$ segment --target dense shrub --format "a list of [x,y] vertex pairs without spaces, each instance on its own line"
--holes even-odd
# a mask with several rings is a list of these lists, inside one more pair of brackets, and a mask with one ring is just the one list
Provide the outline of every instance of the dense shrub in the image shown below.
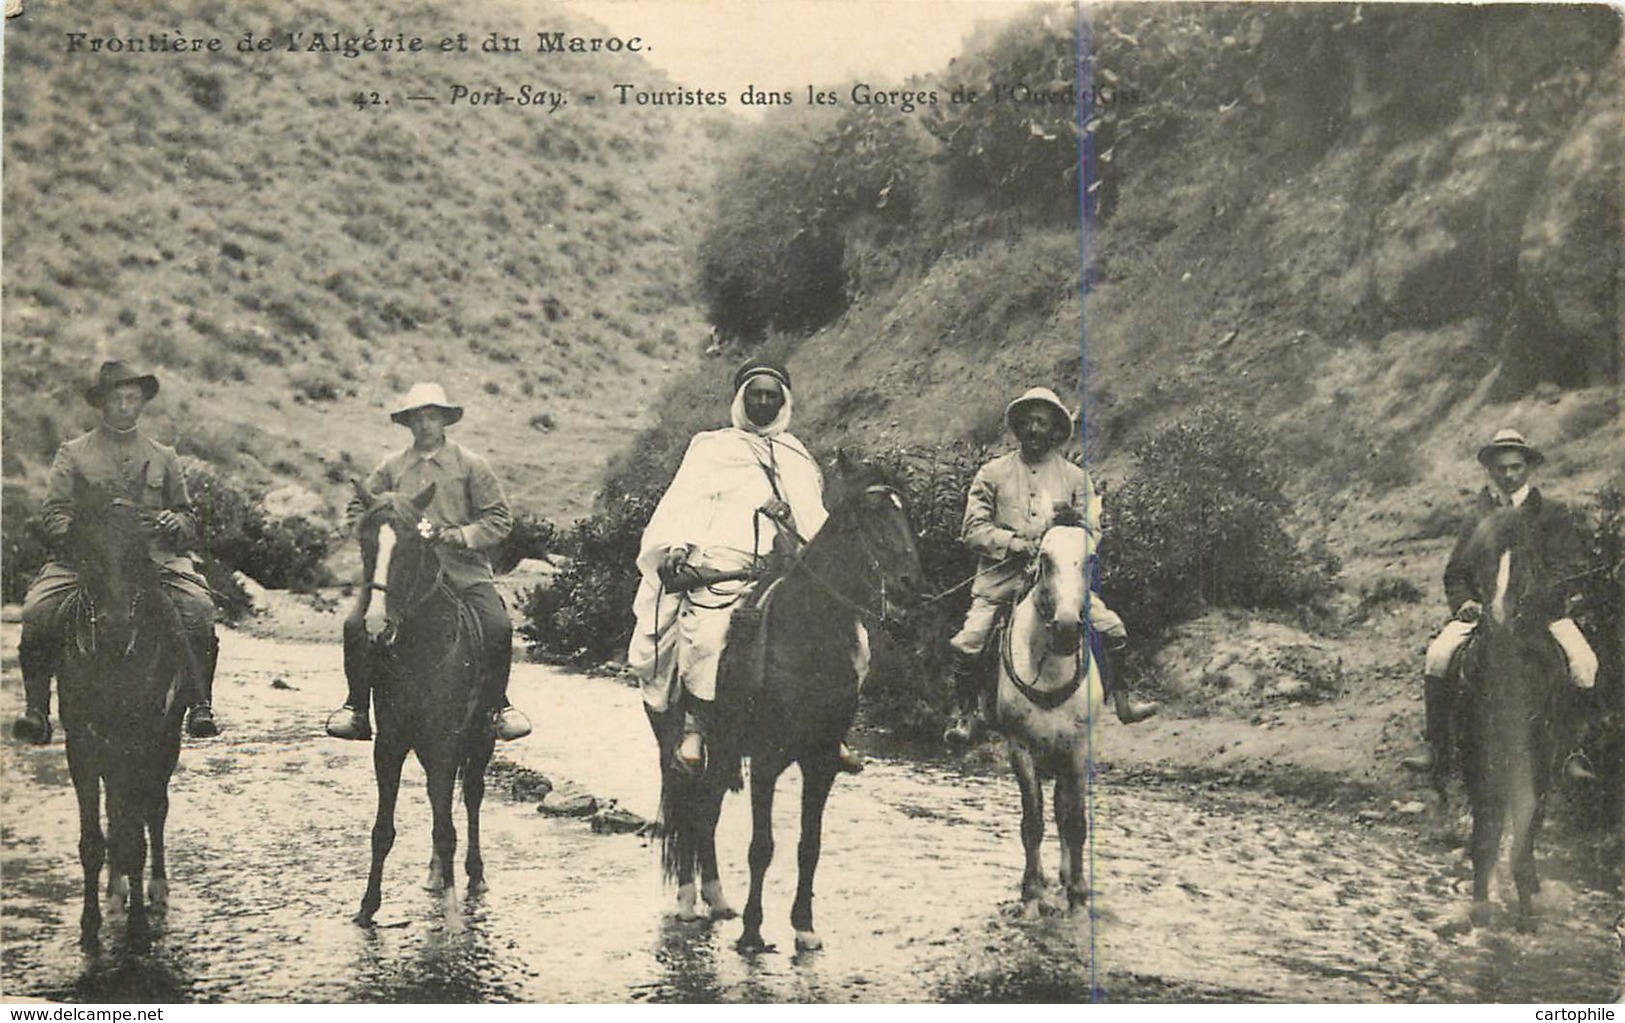
[[1214,606],[1314,609],[1327,594],[1339,565],[1328,553],[1303,551],[1286,529],[1292,506],[1281,490],[1281,478],[1266,460],[1267,442],[1261,431],[1229,413],[1201,407],[1194,414],[1148,438],[1134,451],[1134,471],[1106,502],[1107,519],[1100,553],[1104,595],[1141,638],[1153,638],[1167,627]]
[[230,572],[239,570],[265,587],[306,591],[331,582],[323,565],[330,543],[329,532],[298,515],[272,521],[254,497],[222,478],[205,464],[189,458],[183,462],[188,487],[199,523],[198,560],[210,580],[229,578]]
[[542,559],[559,549],[560,545],[557,528],[552,522],[527,512],[515,515],[511,531],[501,544],[489,552],[494,572],[504,574],[512,570],[523,559]]
[[723,335],[756,342],[770,330],[793,333],[808,332],[829,322],[846,309],[851,282],[845,258],[850,224],[869,217],[896,223],[907,221],[915,201],[914,177],[922,160],[920,134],[912,119],[887,110],[853,108],[836,117],[823,112],[791,112],[772,119],[747,138],[719,175],[716,212],[700,245],[700,286],[711,318]]
[[1599,783],[1584,794],[1580,816],[1604,834],[1606,861],[1618,864],[1625,849],[1625,491],[1614,485],[1597,492],[1586,511],[1584,535],[1588,554],[1587,574],[1581,579],[1581,604],[1576,619],[1600,660],[1596,688],[1587,696],[1590,726],[1584,738],[1599,775]]
[[623,657],[633,627],[632,606],[639,582],[635,564],[642,533],[658,500],[659,492],[646,489],[607,498],[598,512],[576,522],[562,539],[553,541],[570,560],[549,584],[533,588],[520,600],[520,612],[525,620],[518,630],[533,652],[545,657],[594,662]]
[[20,603],[36,573],[49,557],[49,549],[43,527],[38,516],[38,504],[23,490],[14,486],[0,487],[0,519],[4,520],[3,549],[0,555],[0,599],[8,603]]

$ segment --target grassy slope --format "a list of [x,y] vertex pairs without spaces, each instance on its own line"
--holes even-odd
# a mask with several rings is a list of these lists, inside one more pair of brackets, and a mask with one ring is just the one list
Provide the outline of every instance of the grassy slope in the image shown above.
[[[355,29],[321,3],[167,1],[143,6],[140,19],[88,19],[71,4],[36,1],[5,31],[5,482],[36,486],[54,445],[89,422],[75,387],[97,358],[119,353],[158,367],[165,390],[149,417],[158,434],[264,489],[293,481],[333,499],[332,479],[367,468],[406,437],[383,417],[392,397],[415,379],[438,378],[470,411],[457,436],[490,455],[520,508],[564,519],[588,508],[604,459],[642,424],[642,409],[667,372],[693,364],[702,334],[686,261],[707,179],[707,152],[732,126],[708,115],[575,107],[550,117],[525,111],[402,105],[402,94],[444,94],[452,82],[499,82],[603,93],[612,80],[660,81],[636,58],[451,55],[345,58],[314,53],[241,56],[229,47],[244,29]],[[463,5],[393,0],[368,7],[372,24],[437,40],[451,26],[472,34],[539,22],[495,4]],[[61,52],[65,30],[172,31],[225,37],[228,53],[185,57],[74,57]],[[396,96],[392,108],[357,111],[347,100],[362,87]],[[561,16],[539,20],[560,31],[587,28]]]

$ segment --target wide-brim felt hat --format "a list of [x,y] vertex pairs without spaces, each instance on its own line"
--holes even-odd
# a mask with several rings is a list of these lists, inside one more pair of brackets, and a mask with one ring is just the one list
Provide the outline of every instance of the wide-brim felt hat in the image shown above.
[[779,362],[761,358],[752,358],[741,365],[734,375],[733,382],[733,389],[736,394],[750,378],[760,375],[768,376],[776,380],[787,390],[791,388],[791,379],[787,368]]
[[159,383],[155,375],[137,371],[121,360],[108,360],[101,364],[94,380],[83,392],[85,400],[94,407],[100,408],[108,393],[118,386],[131,383],[139,383],[145,398],[150,401],[159,391]]
[[411,413],[423,408],[438,408],[445,413],[445,425],[449,426],[459,421],[463,416],[463,408],[450,403],[444,390],[438,383],[426,382],[418,382],[413,385],[402,399],[400,407],[390,413],[391,421],[405,426],[406,417]]
[[1493,456],[1501,451],[1516,451],[1524,454],[1532,467],[1544,461],[1544,455],[1528,441],[1518,430],[1508,428],[1498,431],[1489,443],[1480,448],[1477,458],[1480,463],[1488,467]]
[[1051,389],[1044,387],[1034,387],[1009,403],[1005,411],[1004,419],[1007,429],[1014,433],[1013,417],[1017,409],[1027,405],[1037,404],[1051,409],[1060,416],[1065,429],[1070,430],[1076,423],[1074,415]]

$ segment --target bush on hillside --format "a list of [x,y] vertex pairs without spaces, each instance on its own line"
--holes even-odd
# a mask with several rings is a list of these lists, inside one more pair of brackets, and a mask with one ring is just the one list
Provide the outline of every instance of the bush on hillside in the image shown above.
[[0,487],[0,517],[6,522],[0,554],[0,599],[7,603],[20,603],[38,570],[49,558],[50,549],[39,515],[39,504],[25,491],[15,486]]
[[1134,471],[1105,501],[1107,519],[1100,552],[1103,596],[1125,617],[1132,635],[1151,640],[1170,626],[1217,606],[1316,610],[1328,594],[1339,565],[1327,552],[1304,552],[1286,529],[1292,508],[1282,489],[1281,477],[1266,460],[1267,441],[1262,431],[1232,414],[1201,407],[1195,413],[1149,437],[1134,452]]
[[649,487],[605,500],[600,511],[576,522],[556,544],[569,561],[548,584],[535,587],[521,598],[519,610],[524,620],[518,631],[531,651],[543,657],[590,663],[623,657],[633,628],[632,607],[639,581],[635,563],[643,529],[653,512],[660,493]]
[[1625,490],[1611,485],[1594,494],[1583,520],[1588,560],[1580,585],[1581,605],[1575,618],[1599,658],[1599,673],[1595,688],[1586,697],[1590,731],[1583,736],[1599,775],[1599,783],[1580,795],[1582,806],[1577,814],[1614,843],[1609,862],[1620,863],[1620,852],[1625,850],[1625,645],[1620,641],[1625,634],[1625,521]]
[[800,334],[821,327],[845,311],[848,301],[850,268],[846,266],[847,226],[861,217],[906,222],[915,202],[914,177],[923,158],[916,129],[909,119],[886,109],[854,108],[836,117],[817,112],[786,115],[770,121],[744,140],[738,153],[719,175],[717,210],[700,245],[700,286],[711,320],[724,336],[759,342],[769,330]]
[[[331,545],[328,531],[297,515],[271,520],[255,497],[229,482],[204,463],[186,458],[182,464],[198,522],[198,562],[213,586],[230,578],[232,571],[240,571],[265,587],[305,592],[332,582],[323,564]],[[226,587],[227,592],[237,589],[234,584]]]

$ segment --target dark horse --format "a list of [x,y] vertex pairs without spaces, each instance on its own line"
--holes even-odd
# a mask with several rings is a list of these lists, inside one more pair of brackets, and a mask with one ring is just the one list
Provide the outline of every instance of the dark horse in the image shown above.
[[[904,502],[874,469],[841,456],[827,492],[831,502],[829,519],[747,616],[736,615],[719,665],[716,720],[704,776],[689,783],[667,770],[662,804],[672,811],[664,836],[666,862],[680,881],[698,869],[706,882],[716,882],[714,832],[724,790],[741,786],[741,758],[749,758],[753,834],[749,850],[751,879],[740,949],[768,950],[761,936],[763,880],[775,849],[770,816],[777,779],[792,764],[800,764],[803,779],[798,888],[791,914],[798,949],[818,948],[822,942],[813,929],[813,879],[820,853],[822,816],[838,767],[839,746],[856,713],[859,687],[868,669],[869,647],[866,623],[876,623],[917,599],[921,568]],[[665,764],[673,730],[656,723]]]
[[[383,865],[395,839],[394,815],[405,756],[414,750],[424,770],[433,817],[433,851],[426,888],[441,890],[451,887],[457,838],[452,816],[455,786],[461,774],[468,821],[468,845],[465,864],[471,894],[485,890],[484,869],[479,840],[479,815],[485,787],[485,771],[494,750],[494,734],[480,713],[480,640],[476,616],[447,583],[440,549],[429,541],[423,511],[434,496],[434,484],[412,498],[392,492],[373,496],[358,481],[354,486],[366,508],[358,522],[365,582],[347,624],[346,658],[365,661],[346,668],[369,672],[378,728],[373,752],[378,798],[369,882],[356,920],[369,925],[380,905]],[[384,622],[380,633],[366,646],[356,642],[355,631],[364,629],[373,589],[384,590]]]
[[1474,870],[1472,924],[1487,922],[1489,885],[1498,857],[1503,830],[1510,826],[1512,873],[1518,894],[1518,926],[1532,927],[1532,897],[1538,889],[1534,851],[1545,799],[1556,764],[1556,729],[1567,677],[1565,661],[1548,630],[1548,619],[1540,613],[1544,594],[1553,581],[1525,518],[1513,509],[1502,509],[1483,519],[1470,539],[1467,555],[1478,593],[1491,594],[1464,657],[1462,690],[1459,696],[1462,763],[1473,819],[1470,847]]
[[[107,890],[110,914],[127,910],[126,938],[131,948],[142,949],[150,942],[148,908],[140,886],[151,839],[151,906],[160,910],[167,901],[164,831],[168,808],[168,784],[178,759],[184,708],[197,676],[180,617],[161,587],[160,568],[149,556],[153,526],[147,513],[127,494],[75,479],[73,523],[64,548],[78,575],[78,589],[60,609],[65,648],[58,674],[61,713],[69,765],[78,800],[80,820],[79,852],[84,874],[80,940],[88,950],[98,947],[103,914],[97,900],[97,884],[104,861],[110,865]],[[101,786],[106,785],[107,836],[101,828]],[[133,493],[142,493],[147,478],[144,467]]]

